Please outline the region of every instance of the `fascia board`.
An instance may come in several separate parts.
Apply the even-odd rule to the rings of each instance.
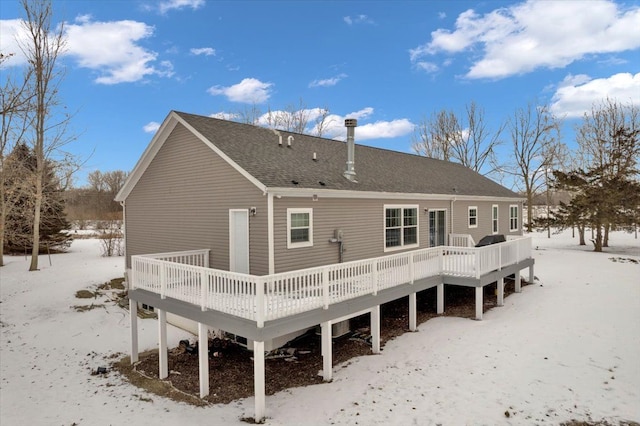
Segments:
[[[441,194],[401,193],[365,191],[342,190],[299,188],[288,188],[268,187],[265,192],[271,193],[275,196],[296,197],[311,197],[316,194],[319,198],[325,197],[331,198],[370,199],[379,199],[424,200],[471,201],[491,201],[520,202],[525,198],[505,197],[463,195]]]

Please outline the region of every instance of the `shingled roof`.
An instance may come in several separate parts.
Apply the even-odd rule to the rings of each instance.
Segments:
[[[519,195],[489,179],[459,164],[406,153],[365,146],[357,144],[357,127],[355,134],[355,160],[356,182],[352,182],[343,176],[347,157],[347,148],[345,142],[288,132],[280,130],[284,144],[279,145],[279,137],[274,131],[261,127],[181,112],[174,112],[195,130],[217,147],[247,172],[267,187],[344,190],[376,192],[479,196],[513,198],[521,198]],[[289,135],[294,137],[291,147],[286,146]]]

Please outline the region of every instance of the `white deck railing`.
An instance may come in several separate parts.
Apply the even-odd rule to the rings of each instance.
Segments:
[[[131,288],[144,289],[158,294],[163,298],[169,297],[200,306],[202,310],[211,309],[255,321],[260,328],[265,321],[272,320],[319,308],[326,308],[330,305],[370,294],[374,295],[381,290],[439,275],[449,275],[474,278],[531,257],[531,237],[523,237],[502,243],[479,248],[442,246],[369,259],[329,265],[263,276],[257,276],[208,268],[208,250],[132,256]]]

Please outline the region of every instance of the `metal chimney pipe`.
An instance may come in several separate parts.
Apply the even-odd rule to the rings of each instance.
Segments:
[[[347,129],[347,156],[346,169],[344,173],[344,176],[351,181],[356,182],[355,179],[356,172],[355,171],[355,162],[354,158],[355,154],[355,149],[354,130],[357,125],[357,119],[345,119],[345,126]]]

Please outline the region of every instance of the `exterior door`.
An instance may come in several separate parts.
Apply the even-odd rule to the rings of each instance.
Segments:
[[[446,210],[429,210],[429,239],[430,247],[440,246],[445,245],[446,237]]]
[[[229,257],[230,261],[229,266],[229,270],[233,272],[250,273],[249,262],[249,211],[245,209],[233,209],[229,211]]]

